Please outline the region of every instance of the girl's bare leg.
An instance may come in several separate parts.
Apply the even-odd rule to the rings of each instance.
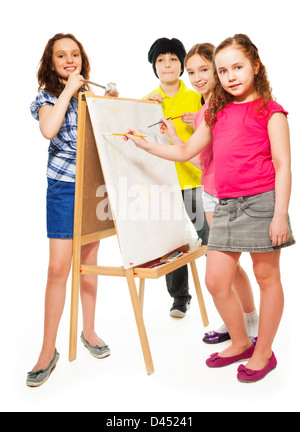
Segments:
[[[209,250],[207,255],[206,276],[206,285],[213,298],[215,305],[229,332],[232,340],[232,345],[220,354],[224,357],[229,357],[240,354],[247,350],[251,345],[246,329],[244,319],[242,307],[238,297],[232,288],[232,284],[238,261],[241,254],[239,253],[225,252]]]
[[[241,303],[243,310],[245,314],[255,313],[256,310],[253,293],[250,281],[246,273],[241,266],[238,261],[236,269],[233,280],[233,289],[236,293]],[[206,212],[206,217],[210,228],[211,227],[213,216],[213,212]],[[226,328],[222,325],[222,332],[226,332]],[[256,319],[255,321],[255,331],[257,326]],[[254,334],[249,336],[257,336]]]
[[[83,333],[86,340],[93,346],[103,346],[104,342],[98,337],[95,331],[95,315],[97,295],[98,277],[91,275],[82,275],[81,277],[80,288],[83,318]],[[82,247],[81,258],[82,264],[89,265],[97,265],[97,258],[99,246],[99,242],[95,242]]]
[[[255,307],[254,298],[250,281],[245,271],[241,266],[238,261],[236,269],[233,280],[233,288],[237,295],[241,303],[244,313],[252,313],[256,309]]]
[[[255,351],[247,365],[248,369],[261,370],[267,365],[272,354],[272,346],[282,317],[284,306],[284,296],[281,282],[279,262],[280,260],[280,250],[272,252],[251,254],[254,272],[257,282],[260,287],[261,296],[260,307],[260,319],[258,339]]]
[[[209,226],[210,228],[212,224],[213,216],[214,212],[205,212],[206,218]]]
[[[72,256],[72,239],[50,239],[49,246],[50,255],[49,259],[48,276],[46,289],[45,302],[44,335],[42,349],[38,361],[33,370],[46,369],[49,365],[54,355],[58,328],[64,307],[66,294],[66,285],[71,266]]]

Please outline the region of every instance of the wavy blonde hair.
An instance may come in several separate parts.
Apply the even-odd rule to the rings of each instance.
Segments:
[[[211,127],[217,122],[217,113],[223,109],[234,100],[234,96],[226,92],[222,86],[218,75],[215,62],[216,56],[221,50],[231,46],[242,51],[247,58],[249,59],[253,66],[259,63],[259,69],[254,78],[254,88],[259,98],[263,101],[256,106],[258,111],[267,106],[268,101],[273,100],[272,92],[265,67],[261,61],[257,47],[252,42],[248,36],[243,34],[237,34],[234,36],[226,39],[215,49],[213,62],[214,72],[214,84],[210,100],[209,107],[205,114],[205,119],[208,125]]]

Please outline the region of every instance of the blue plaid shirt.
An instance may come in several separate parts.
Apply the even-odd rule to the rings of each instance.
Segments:
[[[52,179],[68,182],[75,182],[76,166],[77,133],[78,115],[78,100],[72,96],[65,117],[59,132],[50,142],[48,150],[48,157],[47,176]],[[30,106],[31,113],[36,120],[39,120],[39,109],[45,105],[55,105],[57,98],[42,90],[38,95],[35,100]]]

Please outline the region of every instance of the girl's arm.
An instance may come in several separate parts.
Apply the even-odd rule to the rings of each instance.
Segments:
[[[140,131],[133,129],[129,129],[126,133],[125,140],[131,139],[135,144],[135,145],[156,156],[169,160],[179,162],[187,162],[202,151],[207,146],[212,142],[212,134],[210,129],[205,122],[202,122],[198,129],[186,143],[182,141],[176,145],[171,146],[158,143],[149,142],[142,138],[134,137],[131,135],[141,135]],[[168,139],[168,131],[173,122],[163,119],[164,126],[161,129]]]
[[[282,113],[275,113],[268,122],[268,130],[271,146],[272,157],[275,170],[275,206],[274,215],[270,227],[270,235],[273,246],[278,246],[286,242],[289,237],[289,229],[287,221],[288,215],[288,210],[291,191],[291,166],[290,143],[290,138],[288,122],[286,116]]]
[[[187,162],[191,163],[194,166],[201,171],[203,171],[203,166],[200,160],[199,155],[198,153],[197,155],[192,158],[192,159]]]
[[[76,72],[70,76],[65,87],[54,106],[46,105],[40,108],[39,113],[39,121],[40,129],[42,134],[45,138],[50,140],[54,138],[58,133],[60,129],[64,119],[70,100],[74,94],[76,94],[80,88],[84,85],[84,78]]]
[[[175,145],[185,144],[183,140],[178,136],[174,123],[170,120],[164,122],[166,123],[162,123],[160,128],[162,133],[166,135],[168,141]],[[199,154],[195,155],[192,159],[187,162],[189,162],[194,165],[197,169],[202,170],[202,165],[199,159]],[[194,115],[197,113],[193,113]],[[167,123],[168,127],[166,125]]]

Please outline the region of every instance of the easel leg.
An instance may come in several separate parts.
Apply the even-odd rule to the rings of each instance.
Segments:
[[[140,339],[145,363],[147,372],[150,376],[154,371],[154,367],[151,354],[147,335],[144,322],[139,299],[137,292],[136,285],[133,273],[134,272],[130,269],[125,271],[126,277],[130,293],[132,303],[134,311],[135,317]]]
[[[77,343],[78,321],[79,295],[80,277],[80,246],[79,250],[73,252],[72,282],[71,307],[70,329],[69,352],[69,361],[74,361],[77,356]]]
[[[202,292],[200,283],[197,269],[195,260],[190,263],[193,278],[196,292],[200,309],[201,314],[204,327],[207,327],[209,324],[209,322],[206,309]]]
[[[145,279],[140,278],[142,279],[140,279],[139,288],[139,298],[141,310],[143,313],[144,300],[145,284]]]

